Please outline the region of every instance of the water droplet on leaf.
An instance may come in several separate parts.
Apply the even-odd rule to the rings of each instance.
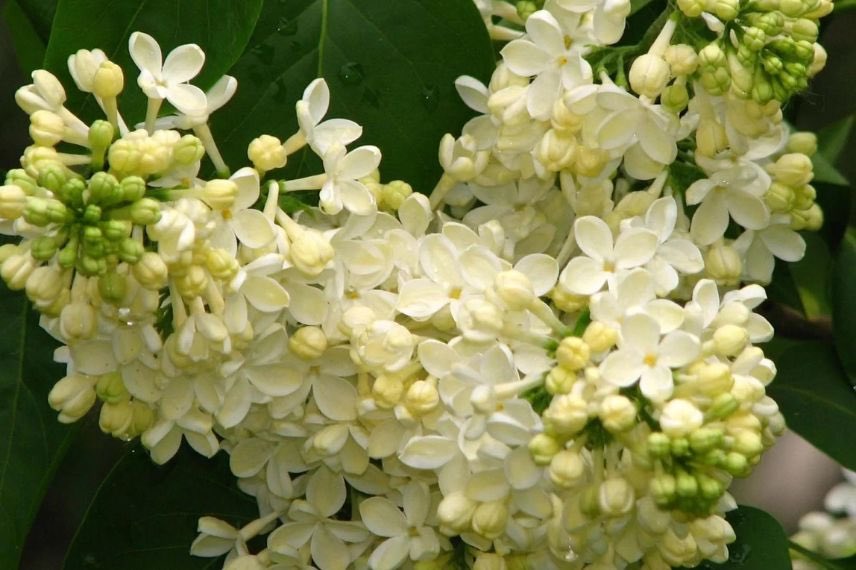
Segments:
[[[297,20],[289,20],[283,16],[278,22],[276,28],[277,33],[288,36],[293,35],[297,32]]]
[[[429,85],[423,88],[422,93],[422,102],[424,106],[428,111],[432,111],[436,110],[439,104],[439,92],[436,86]]]
[[[349,62],[342,65],[339,70],[339,76],[342,81],[348,84],[355,85],[361,83],[364,78],[364,73],[361,65],[356,62]]]

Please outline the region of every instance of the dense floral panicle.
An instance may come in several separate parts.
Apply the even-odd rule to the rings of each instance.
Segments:
[[[190,84],[205,62],[198,45],[181,45],[164,58],[155,38],[136,31],[128,44],[148,105],[144,125],[126,125],[116,104],[125,73],[98,50],[81,50],[68,59],[76,87],[94,94],[107,119],[86,125],[65,107],[66,91],[52,74],[39,70],[15,98],[30,118],[33,143],[0,188],[0,232],[22,238],[0,248],[0,276],[12,289],[22,289],[42,315],[42,325],[65,345],[56,355],[68,368],[48,397],[61,422],[74,422],[98,404],[102,431],[123,439],[139,438],[157,463],[169,461],[184,441],[205,457],[224,449],[241,489],[256,498],[261,516],[240,528],[211,517],[201,517],[192,555],[225,556],[225,569],[448,568],[456,559],[476,568],[578,569],[689,566],[726,560],[734,533],[723,514],[736,506],[727,489],[733,477],[745,476],[784,428],[783,417],[765,391],[776,370],[758,345],[772,338],[772,326],[754,310],[765,300],[775,258],[797,261],[806,249],[798,230],[816,229],[823,220],[811,182],[812,137],[787,133],[780,105],[823,62],[812,33],[825,2],[782,13],[758,4],[681,2],[644,49],[621,47],[621,58],[604,57],[622,35],[631,4],[625,0],[476,3],[494,40],[508,41],[489,83],[461,76],[455,87],[477,116],[438,144],[443,176],[429,198],[402,181],[381,182],[379,148],[353,145],[363,128],[348,119],[327,118],[331,94],[323,78],[309,84],[294,109],[299,129],[284,140],[261,132],[248,146],[249,165],[232,171],[218,151],[207,122],[236,92],[236,79],[225,76],[206,93]],[[324,171],[298,179],[270,179],[301,148],[317,154]],[[701,47],[682,35],[682,19],[703,17],[717,39]],[[319,191],[317,205],[283,210],[285,192]],[[724,38],[723,21],[743,27],[743,37]],[[202,161],[209,160],[218,176],[202,180]],[[159,117],[164,99],[177,111]]]

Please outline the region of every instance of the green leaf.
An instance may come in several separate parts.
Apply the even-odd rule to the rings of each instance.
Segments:
[[[856,334],[856,294],[854,294],[854,285],[856,285],[856,229],[851,229],[846,234],[835,259],[832,274],[833,331],[836,345],[845,371],[851,382],[856,384],[856,351],[853,344]]]
[[[52,352],[56,344],[38,325],[38,315],[32,311],[23,295],[11,292],[4,285],[0,285],[0,546],[0,568],[16,568],[26,536],[55,470],[75,432],[74,428],[58,423],[55,412],[47,405],[47,396],[54,383],[64,375],[64,368],[52,362]]]
[[[240,81],[236,97],[222,112],[214,116],[212,129],[227,161],[232,167],[246,163],[247,144],[264,132],[284,140],[298,130],[293,107],[307,85],[318,76],[325,77],[331,92],[331,109],[326,117],[346,117],[364,126],[364,134],[356,144],[375,144],[384,152],[381,167],[384,180],[404,179],[420,192],[430,192],[442,173],[437,160],[438,143],[445,132],[457,133],[473,113],[461,102],[453,85],[454,80],[465,73],[486,81],[494,67],[492,45],[474,4],[468,0],[295,0],[288,2],[268,0],[247,52],[231,71]],[[317,164],[307,169],[308,152],[291,157],[287,172],[294,177],[318,172]]]
[[[805,314],[809,319],[831,315],[831,304],[829,290],[832,259],[828,246],[824,240],[816,234],[805,232],[801,235],[806,243],[806,252],[804,257],[799,261],[788,264],[803,306]]]
[[[854,122],[854,116],[850,115],[825,127],[817,132],[818,146],[818,153],[822,154],[831,164],[837,163],[842,151],[843,151],[850,136]]]
[[[40,67],[45,55],[46,45],[37,32],[34,24],[28,15],[22,9],[20,2],[16,0],[9,0],[3,10],[3,17],[7,24],[10,36],[15,49],[15,53],[21,71],[26,74]]]
[[[209,461],[185,447],[165,466],[156,466],[144,451],[135,445],[114,467],[102,484],[73,540],[66,557],[64,570],[120,568],[124,570],[188,570],[221,567],[210,559],[193,557],[188,552],[195,537],[199,517],[208,515],[217,517],[239,528],[259,516],[255,500],[238,490],[228,466],[228,457],[222,452]]]
[[[856,422],[856,395],[853,388],[848,382],[834,347],[830,344],[818,341],[790,342],[787,349],[776,355],[772,355],[778,370],[776,378],[767,388],[767,392],[778,404],[790,428],[805,438],[815,446],[846,467],[852,469],[856,468],[856,450],[850,438],[842,435],[851,433]]]
[[[57,8],[58,0],[16,0],[20,7],[32,24],[34,29],[42,43],[46,45],[50,36],[53,21]]]
[[[811,158],[813,165],[815,183],[825,183],[842,186],[848,186],[849,182],[845,176],[841,173],[835,167],[824,155],[819,152],[814,154]]]
[[[135,83],[138,72],[128,53],[128,39],[133,31],[142,31],[151,35],[159,42],[164,56],[178,44],[197,43],[206,53],[206,61],[202,72],[193,83],[206,90],[225,73],[242,54],[260,13],[262,0],[150,0],[142,2],[103,0],[59,0],[45,60],[45,67],[57,75],[66,87],[69,98],[67,107],[88,121],[101,116],[93,100],[77,91],[67,69],[67,58],[78,50],[100,48],[115,62],[123,68],[125,75],[125,89],[120,98],[119,109],[128,124],[133,125],[145,119],[146,99]]]
[[[791,562],[788,550],[788,540],[782,527],[771,515],[762,510],[746,506],[742,506],[726,515],[736,534],[737,540],[728,546],[729,552],[729,560],[721,565],[707,562],[697,566],[701,569],[768,570],[791,570]]]
[[[814,181],[813,185],[816,189],[816,201],[822,210],[824,219],[822,227],[817,233],[823,237],[832,249],[836,249],[841,241],[850,220],[850,216],[853,193],[851,187]]]
[[[766,287],[767,297],[770,301],[790,307],[802,314],[805,312],[801,298],[789,266],[791,264],[781,263],[776,263],[770,284]]]

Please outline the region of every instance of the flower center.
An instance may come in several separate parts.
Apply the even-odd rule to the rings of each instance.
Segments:
[[[656,365],[657,363],[657,355],[655,354],[648,354],[644,357],[643,361],[647,366],[652,367]]]

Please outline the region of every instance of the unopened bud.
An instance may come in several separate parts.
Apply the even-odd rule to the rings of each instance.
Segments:
[[[705,268],[709,276],[718,281],[728,284],[737,283],[742,271],[742,263],[740,255],[732,246],[724,245],[715,245],[710,248],[704,257],[705,263]]]
[[[603,399],[600,407],[599,416],[604,427],[608,430],[615,433],[626,431],[636,424],[637,409],[631,400],[621,395],[610,395]]]
[[[141,225],[150,225],[156,223],[161,218],[160,205],[156,200],[149,198],[143,198],[131,204],[129,213],[131,220],[134,224]]]
[[[93,94],[103,99],[116,97],[120,94],[124,86],[124,75],[121,67],[110,61],[103,61],[95,72],[93,80],[92,89]]]
[[[608,516],[620,516],[628,513],[632,509],[635,502],[635,495],[632,487],[624,478],[614,477],[606,480],[600,485],[598,497],[599,506],[602,513]]]
[[[183,135],[173,147],[173,160],[180,165],[191,165],[201,160],[205,153],[204,147],[200,139],[193,135]]]
[[[704,423],[704,415],[696,406],[689,401],[684,399],[673,399],[666,404],[661,414],[660,423],[663,432],[671,438],[682,437],[689,434],[699,428]]]
[[[424,380],[420,380],[413,383],[409,388],[404,398],[404,402],[407,408],[415,415],[420,415],[429,413],[437,407],[439,403],[439,394],[435,386],[429,382]]]
[[[298,270],[312,276],[320,274],[334,255],[334,251],[328,240],[319,232],[311,229],[305,229],[297,235],[292,237],[289,255],[292,262]]]
[[[789,153],[780,157],[774,164],[767,167],[768,171],[780,182],[791,187],[798,187],[809,183],[813,177],[813,168],[812,163],[809,157],[803,154],[795,153]]]
[[[72,302],[63,309],[60,315],[60,330],[64,337],[70,341],[88,339],[96,333],[97,316],[93,307],[87,303],[81,302]]]
[[[610,349],[616,344],[618,337],[617,331],[610,327],[599,321],[593,321],[587,327],[583,335],[582,339],[590,348],[592,352],[599,353]]]
[[[98,289],[102,298],[109,303],[117,304],[124,298],[127,291],[127,278],[122,274],[111,272],[100,276],[98,279]]]
[[[503,534],[508,520],[508,509],[503,501],[491,501],[493,502],[482,503],[476,508],[472,518],[472,527],[475,532],[490,539],[496,538]]]
[[[463,493],[455,492],[445,496],[437,507],[437,517],[441,527],[440,530],[446,534],[456,534],[469,530],[471,521],[475,510],[477,506],[476,502],[468,498]]]
[[[144,252],[137,263],[132,266],[131,270],[136,280],[145,288],[151,290],[160,290],[166,285],[168,274],[168,268],[162,259],[157,253],[151,252]]]
[[[300,328],[290,337],[288,342],[289,348],[295,355],[304,360],[312,360],[319,357],[326,351],[328,344],[326,335],[319,327],[311,326],[305,326]]]
[[[203,199],[213,210],[222,210],[231,208],[238,193],[238,186],[234,181],[223,179],[214,179],[208,181],[205,185],[203,191]]]
[[[106,403],[102,405],[99,420],[99,427],[105,433],[121,439],[129,439],[127,432],[132,426],[134,417],[133,408],[130,401],[125,400],[115,403]]]
[[[44,146],[53,146],[59,143],[63,138],[65,130],[65,124],[62,118],[55,113],[45,110],[38,110],[30,116],[30,123],[29,132],[31,137],[36,144]]]
[[[96,400],[96,394],[93,388],[94,383],[92,378],[77,374],[71,374],[58,381],[51,390],[48,396],[48,401],[51,407],[60,413],[58,419],[62,423],[71,423],[78,420],[89,411]]]
[[[663,57],[670,67],[671,73],[676,76],[686,76],[694,73],[698,65],[698,56],[695,50],[692,46],[685,44],[675,44],[666,48]]]
[[[588,421],[587,402],[582,397],[566,394],[555,396],[543,414],[545,430],[558,436],[570,436],[577,433],[584,428]]]
[[[286,150],[278,138],[268,135],[262,135],[252,140],[248,147],[248,157],[258,172],[265,172],[284,167],[287,162],[287,157]]]
[[[582,458],[578,452],[570,450],[562,450],[555,454],[551,460],[548,471],[551,480],[557,487],[566,488],[570,488],[575,486],[582,482],[585,476],[585,464]]]
[[[549,464],[554,456],[561,450],[561,445],[557,440],[543,433],[534,436],[530,441],[528,445],[529,450],[532,455],[534,462],[538,465],[544,466]]]

